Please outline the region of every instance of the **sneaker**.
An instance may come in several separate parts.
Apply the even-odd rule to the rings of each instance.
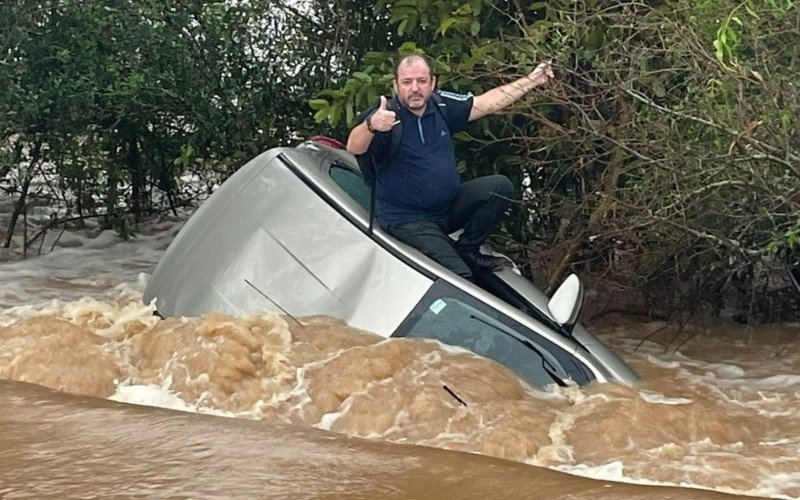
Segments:
[[[465,248],[459,248],[458,252],[460,256],[471,269],[479,269],[497,271],[509,264],[506,258],[487,255],[480,253],[477,249]]]

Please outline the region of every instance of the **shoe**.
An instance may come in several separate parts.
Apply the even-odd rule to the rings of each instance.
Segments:
[[[508,265],[508,262],[506,258],[487,255],[480,253],[478,249],[464,248],[458,248],[458,252],[460,256],[471,269],[489,270],[496,271],[501,269]]]

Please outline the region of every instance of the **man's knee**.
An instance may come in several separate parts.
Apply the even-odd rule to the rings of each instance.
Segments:
[[[475,180],[474,188],[480,193],[479,197],[488,199],[494,196],[498,196],[505,199],[509,199],[514,195],[515,191],[514,185],[512,183],[505,175],[497,174],[481,177]]]
[[[515,191],[514,187],[511,181],[504,175],[499,174],[491,176],[493,183],[492,192],[495,194],[504,198],[511,198]]]

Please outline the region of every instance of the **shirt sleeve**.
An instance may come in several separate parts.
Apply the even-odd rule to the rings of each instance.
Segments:
[[[468,119],[472,109],[473,103],[473,93],[462,94],[438,90],[438,93],[447,107],[447,113],[448,123],[451,133],[455,133],[464,129],[468,122]]]

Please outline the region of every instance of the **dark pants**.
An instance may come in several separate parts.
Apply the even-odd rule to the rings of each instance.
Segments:
[[[388,232],[403,242],[415,248],[459,275],[471,281],[473,280],[472,271],[462,259],[448,234],[462,228],[464,229],[456,245],[462,247],[477,249],[493,232],[508,206],[509,199],[515,191],[512,184],[504,175],[492,175],[468,181],[461,184],[458,195],[449,212],[435,219],[418,221],[388,226]]]

